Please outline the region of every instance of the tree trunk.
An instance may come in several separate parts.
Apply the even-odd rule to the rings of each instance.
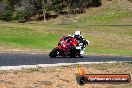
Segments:
[[[43,8],[43,20],[46,24],[46,12]]]
[[[70,11],[71,11],[70,7],[70,3],[68,3],[68,15],[70,15]]]
[[[42,0],[42,4],[43,8],[42,7],[43,15],[43,22],[46,23],[46,11],[44,7],[44,0]]]

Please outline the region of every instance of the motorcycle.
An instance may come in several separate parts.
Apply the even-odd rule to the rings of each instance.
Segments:
[[[57,47],[52,50],[49,54],[50,57],[53,58],[58,57],[56,56],[69,57],[73,57],[71,58],[76,57],[78,57],[76,56],[80,57],[80,51],[81,47],[77,45],[79,45],[79,44],[76,40],[75,38],[68,36],[63,36],[60,40]]]

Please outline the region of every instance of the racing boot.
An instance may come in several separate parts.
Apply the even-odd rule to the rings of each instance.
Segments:
[[[81,50],[80,52],[80,56],[78,57],[83,58],[83,56],[84,50]]]

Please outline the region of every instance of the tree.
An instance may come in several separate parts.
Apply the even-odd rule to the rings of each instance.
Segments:
[[[66,7],[63,0],[52,0],[52,3],[51,10],[57,13],[58,14],[62,12],[64,11],[62,10]]]
[[[32,17],[36,19],[35,17],[40,18],[38,19],[43,19],[44,22],[46,22],[47,18],[58,16],[60,14],[77,14],[84,13],[86,9],[86,8],[99,6],[101,2],[101,0],[0,0],[0,19],[3,20],[8,20],[6,21],[15,20],[13,19],[18,20],[27,21],[32,20]],[[53,12],[56,14],[52,15],[52,13]]]
[[[30,16],[31,18],[34,14],[34,10],[35,10],[33,3],[33,0],[19,0],[18,3],[15,4],[15,10],[17,14],[16,16],[19,20],[20,18],[20,22],[22,19],[22,21],[26,21],[30,20]]]
[[[49,10],[50,5],[47,0],[42,0],[42,7],[43,17],[43,21],[46,22],[46,14]]]
[[[12,20],[13,8],[13,6],[11,2],[9,1],[11,0],[0,0],[0,19],[3,20],[9,21]]]

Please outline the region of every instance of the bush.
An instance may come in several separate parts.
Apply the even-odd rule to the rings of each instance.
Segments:
[[[43,14],[43,13],[48,14],[46,13],[51,14],[51,12],[57,13],[54,15],[56,16],[51,16],[47,15],[49,16],[46,15],[46,19],[52,17],[57,17],[57,15],[62,14],[73,14],[80,13],[78,14],[85,12],[85,9],[91,7],[97,7],[101,5],[101,0],[0,0],[0,20],[7,20],[5,21],[17,20],[25,22],[31,20],[31,18],[35,16],[36,15],[38,15],[41,19],[42,21],[43,17],[42,18]]]
[[[92,3],[94,7],[97,7],[102,5],[101,0],[92,0]]]
[[[131,2],[132,2],[132,0],[127,0]]]
[[[25,7],[23,6],[18,9],[17,9],[16,14],[15,18],[14,16],[15,19],[20,21],[23,20],[27,21],[31,19],[30,18],[34,15],[34,7],[32,5],[28,7]]]
[[[12,20],[12,16],[13,12],[11,10],[7,10],[5,11],[1,11],[0,14],[0,20],[2,20],[11,21]]]

